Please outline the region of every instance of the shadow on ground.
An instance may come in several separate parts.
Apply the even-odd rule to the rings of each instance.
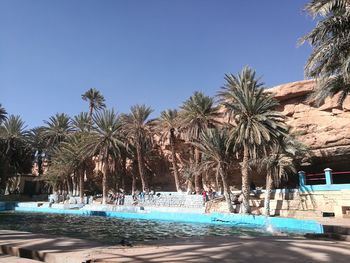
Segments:
[[[120,246],[102,246],[97,243],[77,239],[65,238],[55,238],[37,234],[9,231],[0,231],[0,248],[2,253],[19,256],[50,263],[55,262],[59,263],[102,262],[213,262],[246,262],[253,261],[253,263],[266,262],[294,262],[349,262],[350,254],[350,242],[318,240],[307,239],[300,237],[251,237],[247,236],[239,237],[228,236],[224,237],[208,237],[149,242],[135,247],[128,248]]]

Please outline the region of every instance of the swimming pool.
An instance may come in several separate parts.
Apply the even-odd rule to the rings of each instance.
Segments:
[[[70,237],[91,240],[110,245],[117,244],[123,239],[135,242],[176,238],[182,238],[196,236],[225,236],[229,235],[252,236],[268,236],[272,234],[261,229],[247,228],[226,225],[195,223],[184,223],[164,221],[116,218],[96,216],[67,215],[61,214],[33,213],[8,211],[6,212],[0,212],[0,229],[16,230],[60,236]]]

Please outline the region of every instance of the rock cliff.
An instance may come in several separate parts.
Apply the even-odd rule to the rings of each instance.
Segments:
[[[309,96],[315,88],[315,81],[311,80],[306,80],[280,85],[268,90],[274,94],[281,104],[280,109],[287,117],[287,124],[291,126],[291,130],[299,140],[309,147],[311,151],[313,171],[318,165],[320,169],[326,166],[344,166],[350,155],[350,98],[348,97],[343,105],[339,106],[337,102],[338,96],[327,99],[324,104],[318,107],[309,99]]]

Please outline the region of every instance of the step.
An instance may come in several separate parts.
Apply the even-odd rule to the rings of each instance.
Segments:
[[[335,233],[331,233],[315,234],[307,233],[309,234],[305,234],[305,237],[312,239],[323,240],[329,240],[346,241],[350,241],[350,236],[348,235],[343,235]]]
[[[41,261],[39,261],[23,258],[2,254],[0,252],[0,262],[13,263],[37,263]]]
[[[323,225],[324,229],[324,232],[329,233],[334,233],[342,235],[349,235],[350,237],[350,226],[331,225]]]
[[[317,210],[291,210],[277,209],[276,211],[276,215],[278,215],[282,217],[289,217],[302,218],[300,219],[307,218],[322,218],[323,216],[322,212]]]

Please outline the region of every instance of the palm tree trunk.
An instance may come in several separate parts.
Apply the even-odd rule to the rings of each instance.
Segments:
[[[104,164],[102,183],[102,193],[103,191],[102,196],[103,194],[102,199],[102,204],[105,205],[107,200],[107,177],[108,169],[108,165],[106,161],[105,160],[103,166]]]
[[[102,200],[102,204],[106,204],[107,198],[107,190],[108,192],[107,185],[107,177],[109,174],[109,155],[107,151],[108,151],[107,149],[102,159],[103,170],[102,187],[103,196]]]
[[[138,164],[139,172],[142,184],[142,191],[146,191],[147,188],[148,190],[148,184],[147,180],[145,176],[145,166],[142,154],[141,146],[139,142],[136,147],[137,152]]]
[[[244,152],[242,164],[242,192],[243,196],[242,211],[243,214],[247,214],[250,213],[250,207],[249,202],[250,194],[249,175],[249,163],[248,165],[249,159],[249,151],[247,145],[244,144]]]
[[[201,174],[199,173],[195,173],[195,190],[197,194],[201,194],[201,189],[202,191],[203,185],[201,183]],[[201,155],[198,149],[196,149],[194,150],[195,156],[195,160],[196,166],[199,165],[201,157]]]
[[[264,212],[265,216],[270,216],[270,201],[272,189],[273,181],[272,175],[270,170],[267,171],[266,182],[266,188],[264,204],[265,210]]]
[[[226,169],[225,169],[221,166],[219,166],[220,175],[223,183],[224,193],[225,198],[228,208],[229,212],[233,213],[234,211],[232,204],[231,197],[230,198],[230,193],[228,185],[226,178]]]
[[[73,174],[72,178],[71,176],[72,182],[72,195],[75,196],[76,196],[77,193],[76,192],[77,187],[76,186],[76,174]]]
[[[89,121],[88,125],[88,129],[87,129],[89,133],[90,133],[92,125],[93,125],[92,121],[93,109],[94,111],[93,106],[90,100],[89,109],[89,117],[88,115],[89,120],[87,121]]]
[[[193,184],[191,180],[189,178],[187,181],[187,194],[191,194],[193,190]]]
[[[215,172],[215,188],[216,192],[219,192],[219,169],[216,169]]]
[[[68,176],[66,181],[67,187],[68,192],[69,196],[73,196],[72,182],[71,184],[72,179],[71,176]]]
[[[121,188],[122,188],[124,192],[125,190],[125,178],[127,173],[127,169],[126,156],[124,155],[123,154],[121,159],[122,163],[122,171],[120,181],[121,179]]]
[[[134,172],[130,173],[132,174],[132,195],[134,195],[136,191],[136,177]]]
[[[180,184],[179,180],[179,176],[177,166],[176,155],[175,150],[175,146],[174,139],[175,139],[173,135],[171,135],[170,140],[171,151],[172,157],[172,161],[174,176],[176,188],[177,192],[181,192]]]
[[[80,190],[79,188],[80,195],[80,199],[81,203],[84,203],[84,177],[85,169],[83,168],[79,170],[79,184]]]

